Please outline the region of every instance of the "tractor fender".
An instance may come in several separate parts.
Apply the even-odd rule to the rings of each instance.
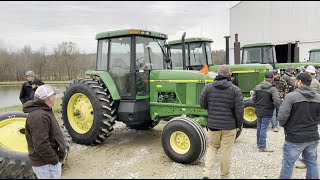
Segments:
[[[85,72],[87,78],[88,77],[93,78],[94,76],[99,77],[101,81],[105,84],[110,93],[111,96],[113,100],[120,100],[121,98],[115,82],[114,81],[110,73],[105,71],[96,71],[90,70]]]

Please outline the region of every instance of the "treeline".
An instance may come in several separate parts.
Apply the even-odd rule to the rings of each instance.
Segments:
[[[45,47],[43,47],[37,50],[32,50],[30,46],[25,46],[20,50],[13,52],[3,44],[1,44],[0,49],[0,81],[21,81],[25,80],[25,73],[30,70],[34,71],[37,77],[45,81],[66,81],[73,80],[79,78],[84,78],[86,70],[95,69],[96,54],[86,54],[85,52],[81,52],[77,46],[74,42],[61,42],[50,54]],[[213,50],[212,55],[213,63],[217,65],[225,63],[225,50]]]
[[[25,80],[25,73],[29,70],[33,70],[38,77],[45,81],[62,81],[71,80],[85,76],[85,71],[89,69],[93,69],[95,66],[95,62],[96,54],[87,54],[83,52],[81,53],[79,49],[75,43],[71,42],[62,42],[49,54],[47,49],[43,47],[37,50],[32,50],[30,46],[25,46],[20,50],[13,52],[3,44],[0,48],[0,81],[21,81]]]

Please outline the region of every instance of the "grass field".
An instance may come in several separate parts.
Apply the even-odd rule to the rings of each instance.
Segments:
[[[22,105],[18,105],[16,106],[12,106],[0,108],[0,112],[16,111],[22,111]],[[53,108],[53,112],[55,113],[59,113],[61,112],[61,108],[62,98],[56,98],[54,107]]]
[[[14,81],[12,82],[0,82],[0,86],[20,86],[26,81]],[[68,84],[72,81],[42,81],[46,84],[51,85],[63,85]]]

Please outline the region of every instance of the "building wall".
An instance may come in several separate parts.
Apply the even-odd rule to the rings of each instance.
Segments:
[[[242,46],[246,44],[258,43],[262,43],[266,42],[276,44],[296,43],[294,41],[300,41],[299,48],[300,46],[300,61],[306,58],[306,51],[309,51],[308,47],[320,48],[320,47],[314,47],[319,45],[320,37],[320,2],[314,1],[243,1],[230,9],[230,52],[233,51],[234,34],[238,33],[239,40]],[[233,54],[230,53],[230,59],[233,63]]]

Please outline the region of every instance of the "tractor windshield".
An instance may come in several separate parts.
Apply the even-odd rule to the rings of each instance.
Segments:
[[[273,50],[273,46],[265,46],[261,47],[257,47],[243,48],[242,63],[243,64],[250,64],[254,63],[263,64],[273,64],[274,62]]]
[[[310,54],[309,60],[312,62],[320,62],[320,51],[311,51]]]
[[[136,36],[136,69],[140,70],[143,69],[143,70],[150,69],[164,69],[164,56],[165,56],[163,48],[165,43],[165,40],[163,40],[151,38],[142,37],[138,36],[137,38]]]
[[[210,43],[204,42],[200,42],[196,43],[186,43],[186,50],[190,49],[189,50],[189,51],[190,52],[186,51],[186,66],[202,66],[203,64],[207,64],[211,65],[212,64],[211,55],[211,47]],[[170,48],[171,55],[172,61],[172,66],[173,68],[177,67],[181,67],[183,66],[182,53],[182,47],[181,43],[176,45],[171,45]]]

